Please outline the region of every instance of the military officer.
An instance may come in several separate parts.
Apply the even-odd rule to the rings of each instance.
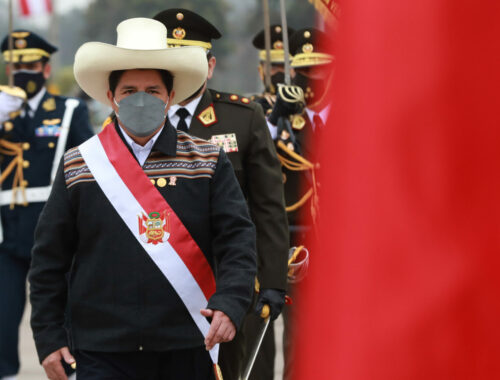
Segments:
[[[291,62],[292,85],[300,87],[303,91],[304,97],[300,99],[292,96],[282,96],[294,92],[291,86],[278,87],[278,98],[268,119],[272,125],[281,124],[277,131],[277,151],[283,166],[283,176],[285,183],[285,194],[290,233],[290,246],[298,246],[306,242],[306,237],[313,237],[314,226],[318,219],[318,186],[315,173],[318,168],[316,143],[319,139],[331,109],[326,96],[332,79],[334,58],[327,49],[331,43],[327,35],[314,28],[305,28],[295,32],[290,38],[289,45],[293,58]],[[300,308],[300,300],[291,284],[289,291],[294,301],[293,307],[284,311],[285,332],[284,336],[285,364],[284,379],[290,379],[293,360],[293,336],[294,316]],[[290,121],[290,129],[282,128],[282,124],[277,122],[281,117]],[[305,99],[305,107],[296,106]],[[302,109],[301,113],[292,113],[298,109]]]
[[[254,36],[252,43],[254,47],[259,49],[259,62],[258,69],[259,75],[265,87],[264,91],[261,95],[252,97],[252,99],[262,105],[265,113],[271,112],[272,109],[276,100],[276,88],[279,83],[284,83],[284,59],[283,36],[283,27],[279,24],[275,24],[270,27],[270,76],[271,83],[269,88],[266,88],[265,77],[265,64],[266,60],[265,37],[265,30],[262,30]],[[288,28],[288,35],[291,36],[295,30],[291,28]]]
[[[284,304],[285,296],[288,244],[286,216],[284,211],[283,190],[280,167],[261,107],[247,98],[236,94],[229,94],[207,88],[206,81],[199,89],[178,105],[170,107],[168,115],[171,122],[178,130],[184,130],[191,134],[208,140],[224,148],[227,153],[248,203],[251,215],[257,230],[258,276],[260,291],[255,309],[259,314],[264,304],[269,304],[273,321],[279,314]],[[168,43],[176,47],[194,45],[205,47],[209,67],[207,79],[212,77],[216,63],[216,59],[211,52],[212,41],[221,37],[220,32],[207,20],[194,12],[184,9],[174,8],[158,13],[154,18],[164,23],[168,32]],[[238,379],[241,371],[244,348],[244,335],[253,334],[249,337],[254,339],[256,331],[243,329],[243,334],[239,334],[235,340],[221,345],[221,369],[226,379]],[[260,322],[258,316],[247,316],[247,324],[254,317]],[[267,334],[274,345],[272,330]]]
[[[36,222],[48,196],[57,164],[65,150],[81,143],[92,135],[86,107],[80,100],[52,95],[44,88],[51,71],[49,57],[58,49],[38,35],[27,30],[17,30],[12,33],[13,41],[13,51],[8,50],[8,37],[2,41],[1,48],[5,62],[12,62],[14,84],[24,90],[27,96],[26,101],[11,95],[6,91],[0,93],[0,166],[2,174],[1,178],[0,205],[2,234],[3,240],[0,245],[0,378],[6,377],[15,378],[19,368],[18,347],[18,330],[25,304],[25,286]],[[6,71],[11,75],[9,65]]]

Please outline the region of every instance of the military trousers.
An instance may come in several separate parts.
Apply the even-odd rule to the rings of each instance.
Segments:
[[[19,328],[25,306],[26,296],[26,279],[30,264],[30,259],[26,258],[16,257],[5,252],[0,251],[0,378],[18,373],[20,364],[18,352],[19,334]]]

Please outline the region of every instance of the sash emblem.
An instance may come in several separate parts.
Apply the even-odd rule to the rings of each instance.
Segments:
[[[141,240],[147,243],[151,243],[155,245],[159,243],[162,243],[167,241],[170,235],[169,226],[169,214],[166,210],[161,213],[159,212],[150,212],[149,215],[144,214],[138,216],[139,233]]]

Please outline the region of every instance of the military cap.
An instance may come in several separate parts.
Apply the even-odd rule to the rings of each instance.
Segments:
[[[25,30],[17,30],[12,32],[13,42],[13,48],[12,61],[15,63],[28,63],[40,61],[44,58],[48,59],[50,55],[57,51],[57,48],[35,33]],[[8,35],[2,40],[1,49],[5,61],[10,63],[11,56],[9,48]]]
[[[331,63],[335,58],[327,52],[331,45],[331,41],[325,33],[315,28],[305,28],[294,32],[289,41],[290,51],[293,56],[291,67],[296,68],[321,65]]]
[[[284,64],[284,59],[283,34],[282,26],[278,24],[275,24],[270,27],[271,46],[270,55],[271,59],[271,63],[277,63]],[[252,44],[259,50],[259,58],[261,62],[266,61],[265,38],[265,30],[261,30],[253,39]],[[290,28],[287,28],[288,32],[288,36],[290,36],[294,33],[294,29]]]
[[[167,40],[169,47],[190,46],[200,46],[209,51],[212,47],[211,41],[221,37],[221,33],[207,20],[201,16],[189,10],[180,8],[172,8],[163,11],[154,16],[154,19],[163,23],[167,29]]]

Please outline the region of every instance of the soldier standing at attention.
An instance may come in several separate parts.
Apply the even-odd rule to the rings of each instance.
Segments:
[[[291,62],[292,84],[301,88],[304,94],[305,108],[298,106],[298,98],[289,97],[287,102],[281,96],[281,92],[290,89],[294,86],[279,87],[277,100],[268,118],[270,129],[276,128],[276,139],[278,155],[283,164],[283,172],[288,219],[290,231],[290,246],[299,246],[314,236],[314,224],[318,222],[318,187],[315,172],[318,168],[317,143],[320,139],[330,110],[330,106],[326,95],[332,79],[334,57],[327,52],[331,42],[324,33],[314,28],[305,28],[295,32],[290,38],[289,45],[293,58]],[[292,283],[289,290],[294,300],[294,305],[283,313],[285,329],[284,336],[285,366],[284,379],[290,379],[293,360],[293,333],[295,326],[295,316],[300,306],[300,300],[294,292],[294,287]],[[291,129],[283,128],[283,123],[278,123],[279,119],[288,119]],[[298,108],[303,109],[301,113],[293,113]]]
[[[259,96],[253,96],[252,99],[260,104],[263,108],[265,114],[270,113],[276,101],[276,91],[278,84],[285,82],[284,67],[283,30],[281,24],[275,24],[270,27],[271,46],[270,53],[270,76],[271,83],[269,88],[265,88],[264,92]],[[265,30],[262,30],[254,36],[252,43],[254,47],[259,49],[259,64],[258,69],[259,75],[265,87],[266,87],[265,78],[266,48],[265,50]],[[293,28],[288,28],[288,35],[291,36],[294,32]],[[277,136],[271,136],[274,138]]]
[[[12,31],[14,51],[9,50],[7,37],[2,41],[1,48],[5,62],[12,62],[13,73],[7,65],[7,73],[13,75],[14,84],[24,90],[27,96],[27,101],[10,95],[8,89],[0,93],[0,133],[1,179],[0,204],[2,241],[0,245],[0,378],[14,379],[19,369],[18,345],[19,327],[25,304],[25,294],[26,278],[30,263],[34,230],[40,213],[48,197],[57,166],[65,150],[81,143],[93,135],[85,104],[80,100],[53,95],[47,92],[45,84],[51,72],[49,57],[58,49],[37,35],[27,30]]]
[[[283,187],[279,161],[260,106],[246,98],[235,94],[228,94],[207,88],[206,80],[201,87],[185,100],[169,109],[168,118],[177,129],[210,141],[224,148],[227,153],[249,206],[250,213],[257,230],[258,276],[260,288],[255,307],[256,315],[247,315],[246,322],[248,326],[243,328],[232,342],[222,344],[220,362],[222,371],[226,380],[238,379],[242,370],[245,347],[245,334],[253,343],[257,327],[261,322],[260,313],[264,304],[270,305],[271,320],[277,319],[285,302],[285,295],[288,249],[288,232],[284,204]],[[216,59],[211,52],[211,41],[221,37],[220,32],[208,21],[196,13],[184,9],[176,8],[162,11],[154,17],[167,27],[169,44],[176,47],[193,45],[203,47],[207,54],[208,72],[207,79],[211,79],[216,63]],[[273,330],[267,332],[272,351],[274,351]],[[272,374],[273,363],[267,365]]]

